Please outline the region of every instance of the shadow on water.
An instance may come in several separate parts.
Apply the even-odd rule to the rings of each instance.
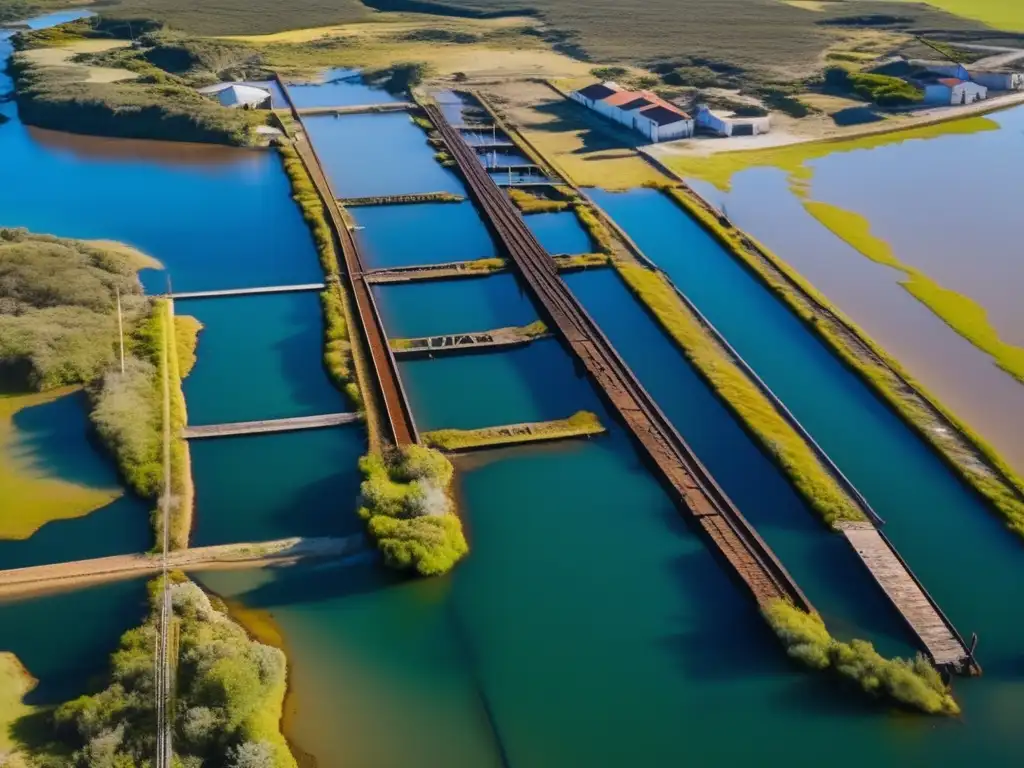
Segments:
[[[298,432],[240,436],[194,441],[192,447],[193,472],[196,486],[196,506],[192,542],[199,546],[245,541],[263,541],[295,536],[342,536],[360,532],[362,527],[355,510],[361,478],[357,468],[358,457],[366,450],[365,432],[355,425]]]
[[[145,580],[137,579],[11,602],[0,602],[0,649],[14,653],[40,684],[26,697],[26,702],[33,705],[57,704],[94,689],[101,683],[108,669],[109,656],[117,647],[120,636],[129,629],[139,624],[146,611]]]
[[[30,458],[35,468],[51,476],[93,488],[112,488],[118,485],[112,461],[102,455],[92,441],[86,411],[87,404],[84,392],[78,391],[46,403],[21,409],[13,417],[12,422],[18,433],[18,454]]]

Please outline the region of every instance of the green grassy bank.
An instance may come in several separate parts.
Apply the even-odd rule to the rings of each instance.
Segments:
[[[20,50],[12,57],[10,68],[14,79],[20,118],[27,124],[75,133],[104,136],[213,143],[246,146],[259,140],[253,130],[266,122],[266,112],[226,108],[194,89],[215,82],[222,76],[260,71],[240,46],[236,60],[217,59],[209,54],[207,43],[168,36],[168,33],[150,32],[141,35],[134,46],[89,53],[75,50],[83,41],[108,40],[129,35],[128,25],[95,17],[19,36],[16,41]],[[62,63],[40,60],[31,54],[40,48],[66,46],[70,55]],[[108,81],[92,77],[90,64],[124,71],[123,79]],[[136,19],[136,30],[145,30],[148,24]]]
[[[363,473],[359,514],[366,521],[368,530],[389,566],[424,576],[440,575],[450,570],[469,551],[460,520],[455,513],[449,490],[455,471],[445,455],[429,448],[413,445],[389,450],[382,455],[372,453],[360,459],[360,468]]]
[[[324,318],[324,365],[332,380],[346,395],[354,407],[365,411],[363,396],[359,386],[356,368],[359,363],[350,334],[353,318],[349,297],[341,281],[340,259],[322,202],[302,160],[293,146],[283,145],[279,150],[285,172],[289,179],[293,197],[310,229],[327,285],[320,297]]]
[[[652,313],[704,379],[782,470],[791,483],[826,524],[831,525],[838,521],[867,519],[860,507],[840,485],[810,447],[767,398],[714,340],[682,302],[664,277],[640,265],[617,263],[616,268],[631,291]]]
[[[171,591],[177,647],[172,725],[176,766],[258,766],[262,768],[297,768],[279,728],[286,685],[286,658],[280,650],[257,642],[229,618],[220,605],[182,575],[171,574]],[[109,683],[102,691],[67,702],[53,710],[33,714],[34,727],[18,730],[34,735],[33,743],[23,745],[34,768],[121,768],[150,765],[155,749],[154,649],[159,629],[161,578],[150,583],[150,610],[144,624],[123,634],[119,649],[112,655]]]
[[[867,641],[855,640],[848,643],[839,641],[831,637],[820,617],[803,612],[784,600],[777,600],[763,608],[763,614],[786,648],[789,655],[814,670],[830,670],[843,679],[850,681],[871,696],[930,714],[953,716],[959,714],[960,709],[936,669],[920,654],[913,660],[883,658]]]
[[[606,431],[596,414],[588,411],[580,411],[567,419],[474,429],[443,429],[424,433],[423,442],[430,447],[452,452],[465,451],[489,447],[556,440],[597,435]]]
[[[1024,482],[993,447],[909,375],[896,360],[883,350],[798,273],[771,251],[734,228],[725,225],[688,189],[667,185],[663,190],[751,271],[836,352],[840,359],[857,374],[914,429],[965,482],[987,500],[1016,534],[1024,537]]]

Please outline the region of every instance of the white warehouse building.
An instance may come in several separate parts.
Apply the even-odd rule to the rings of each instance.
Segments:
[[[648,91],[629,91],[612,82],[592,84],[571,93],[570,98],[608,118],[639,132],[653,142],[666,141],[694,136],[695,123],[691,116],[674,105]]]
[[[926,104],[960,105],[972,104],[987,98],[988,89],[984,86],[974,82],[949,77],[951,78],[940,78],[934,82],[924,83],[924,100]]]

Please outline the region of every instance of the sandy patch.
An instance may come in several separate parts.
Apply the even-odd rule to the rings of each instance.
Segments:
[[[25,668],[15,654],[8,652],[0,652],[0,765],[21,765],[10,752],[17,746],[10,737],[11,726],[20,718],[33,712],[35,708],[22,702],[24,698],[38,683]],[[6,762],[10,758],[10,763]]]
[[[382,13],[374,16],[372,21],[299,29],[263,35],[225,36],[221,39],[261,44],[286,43],[304,43],[327,38],[353,35],[364,36],[371,35],[392,34],[426,28],[458,29],[469,32],[483,33],[490,30],[520,27],[537,26],[537,20],[529,17],[506,17],[498,19],[454,19],[450,16],[416,15]]]
[[[136,79],[139,75],[126,69],[94,66],[77,63],[70,59],[80,53],[99,53],[114,49],[130,47],[130,43],[126,41],[86,40],[66,46],[42,48],[27,51],[23,54],[26,59],[41,66],[52,66],[69,67],[81,70],[85,75],[82,81],[93,83],[109,83]]]

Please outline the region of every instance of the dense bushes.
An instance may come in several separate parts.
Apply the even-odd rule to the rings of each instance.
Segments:
[[[178,660],[173,741],[178,765],[188,768],[217,765],[229,768],[293,768],[296,764],[277,728],[285,689],[285,657],[280,651],[249,639],[244,630],[211,605],[210,599],[193,583],[180,580],[171,585],[173,612],[178,628]],[[78,698],[59,707],[53,715],[54,732],[62,744],[74,750],[71,756],[44,755],[37,760],[41,766],[85,768],[116,768],[149,765],[156,748],[154,653],[158,629],[158,598],[162,581],[151,582],[151,614],[143,625],[126,633],[111,660],[111,685],[97,694]]]
[[[43,390],[60,386],[87,383],[98,377],[114,361],[117,338],[116,295],[120,291],[125,318],[130,322],[148,308],[137,277],[137,270],[146,264],[145,257],[131,249],[37,235],[22,230],[0,229],[0,368],[11,386]]]
[[[401,62],[385,68],[373,69],[367,69],[363,71],[363,78],[368,83],[382,87],[392,93],[403,95],[419,84],[430,74],[430,66],[424,62]]]
[[[857,640],[847,643],[832,639],[819,616],[805,613],[783,600],[777,600],[764,608],[764,615],[785,646],[789,655],[810,667],[819,670],[832,669],[840,675],[854,681],[866,692],[873,695],[887,697],[906,705],[931,714],[956,715],[960,710],[939,674],[925,658],[919,655],[912,661],[901,659],[886,659],[876,652],[869,642]]]
[[[863,99],[884,106],[902,106],[920,103],[923,99],[923,91],[903,79],[886,75],[874,74],[851,71],[841,66],[832,66],[825,69],[825,86],[843,92],[851,92]]]
[[[370,454],[360,459],[360,466],[365,478],[361,486],[360,516],[367,521],[369,533],[374,538],[388,565],[428,576],[448,572],[468,551],[460,521],[454,513],[447,490],[452,480],[454,469],[446,457],[431,449],[416,445],[394,450],[385,456]]]

